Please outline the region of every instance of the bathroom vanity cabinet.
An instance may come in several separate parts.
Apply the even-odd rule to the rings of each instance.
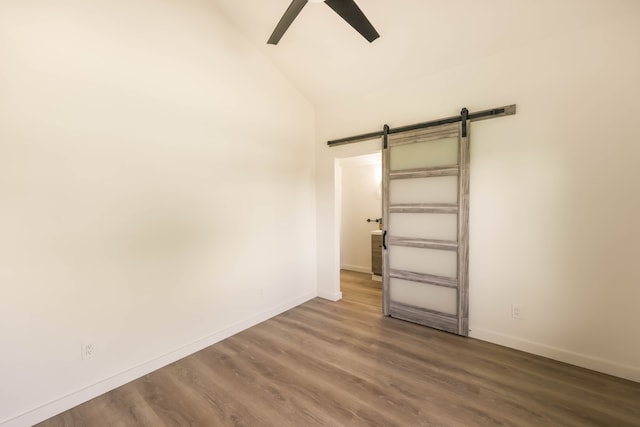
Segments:
[[[375,230],[371,232],[371,258],[372,272],[374,276],[382,276],[382,230]]]

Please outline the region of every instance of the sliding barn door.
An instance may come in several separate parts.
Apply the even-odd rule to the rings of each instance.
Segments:
[[[435,127],[385,135],[386,145],[383,151],[383,212],[385,228],[383,239],[383,312],[388,315],[461,335],[468,335],[468,231],[469,149],[468,136],[462,136],[463,124],[455,123]]]

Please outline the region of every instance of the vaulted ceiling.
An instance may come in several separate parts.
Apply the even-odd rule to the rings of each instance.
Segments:
[[[369,92],[401,80],[410,80],[426,74],[438,72],[535,41],[572,31],[610,19],[637,6],[637,0],[369,0],[355,0],[381,35],[379,39],[370,44],[329,8],[325,4],[309,2],[288,30],[277,46],[265,43],[291,0],[212,0],[222,14],[265,54],[315,106],[338,101],[351,95]]]

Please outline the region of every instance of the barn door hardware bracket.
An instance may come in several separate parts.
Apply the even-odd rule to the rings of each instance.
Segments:
[[[469,114],[468,110],[465,106],[461,111],[461,115],[462,137],[465,138],[467,137],[467,123]]]

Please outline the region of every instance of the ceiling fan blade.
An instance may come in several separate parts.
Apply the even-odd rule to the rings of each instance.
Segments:
[[[280,40],[284,34],[291,24],[295,19],[306,4],[308,0],[293,0],[276,26],[272,34],[267,42],[269,44],[277,45]]]
[[[371,42],[378,38],[379,35],[373,26],[361,10],[357,5],[354,0],[325,0],[325,3],[339,15],[356,30],[366,39]]]

